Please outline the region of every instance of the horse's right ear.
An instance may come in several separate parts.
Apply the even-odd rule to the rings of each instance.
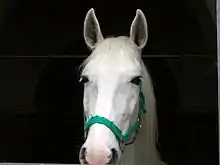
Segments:
[[[95,12],[93,8],[92,8],[87,12],[84,22],[84,38],[85,42],[90,49],[93,50],[96,46],[96,44],[103,40],[103,38],[98,21],[96,17]]]
[[[145,46],[147,42],[148,38],[148,32],[147,23],[144,13],[139,9],[137,9],[135,18],[134,19],[131,26],[130,31],[130,39],[136,44],[139,49],[143,49]]]

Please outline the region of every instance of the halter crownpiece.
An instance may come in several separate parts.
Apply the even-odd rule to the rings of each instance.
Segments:
[[[142,90],[142,81],[140,84],[139,101],[139,110],[137,119],[133,126],[128,129],[124,135],[121,130],[114,124],[114,122],[104,117],[100,116],[93,116],[87,121],[85,114],[84,115],[84,124],[85,138],[87,135],[87,131],[88,133],[90,126],[96,123],[102,124],[109,128],[115,135],[119,141],[120,142],[126,145],[128,145],[134,142],[135,140],[135,136],[141,127],[141,118],[144,113],[146,113],[145,104],[145,98],[144,94]],[[130,140],[133,135],[133,139],[132,142],[128,141]]]

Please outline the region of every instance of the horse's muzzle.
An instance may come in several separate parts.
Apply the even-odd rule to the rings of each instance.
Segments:
[[[79,160],[80,158],[80,163],[83,164],[97,164],[95,165],[100,164],[116,164],[118,162],[119,156],[119,155],[116,149],[112,148],[108,153],[103,151],[101,154],[96,154],[94,150],[94,153],[88,153],[86,148],[84,147],[82,147],[80,151]]]

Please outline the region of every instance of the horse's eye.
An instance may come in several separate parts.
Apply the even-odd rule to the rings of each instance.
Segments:
[[[139,76],[134,78],[130,81],[132,84],[139,85],[141,81],[141,76]]]
[[[88,77],[84,76],[81,76],[79,82],[83,84],[87,83],[89,81]]]

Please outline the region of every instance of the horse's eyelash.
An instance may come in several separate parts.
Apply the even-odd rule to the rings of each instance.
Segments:
[[[140,79],[144,78],[141,76],[136,76],[134,77],[130,80],[137,79],[139,78]]]

